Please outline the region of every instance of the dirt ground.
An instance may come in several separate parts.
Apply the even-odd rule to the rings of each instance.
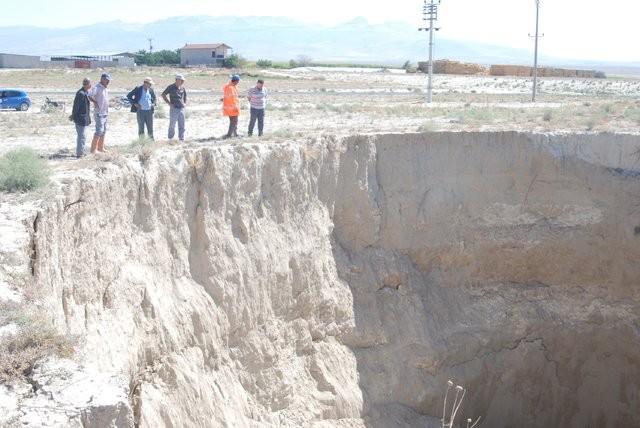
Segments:
[[[434,131],[481,131],[512,130],[546,132],[638,132],[640,121],[640,80],[632,78],[583,79],[539,78],[536,101],[532,102],[532,80],[520,77],[434,75],[431,103],[427,103],[427,74],[409,74],[401,70],[359,69],[300,69],[238,70],[242,78],[239,87],[241,96],[261,77],[269,92],[263,141],[282,141],[328,134],[379,133],[398,133]],[[74,94],[85,75],[97,82],[103,70],[79,70],[75,69],[29,70],[0,69],[0,87],[16,87],[26,90],[34,104],[28,112],[0,111],[0,153],[25,144],[53,159],[73,157],[75,144],[75,130],[68,117]],[[221,115],[221,88],[228,80],[230,70],[210,69],[137,68],[107,70],[113,78],[108,90],[113,103],[148,76],[153,77],[158,95],[172,80],[176,72],[185,73],[188,95],[186,145],[227,144],[220,139],[226,132],[228,120]],[[117,149],[130,146],[138,139],[135,115],[124,108],[120,110],[111,109],[105,147]],[[178,144],[167,140],[168,110],[160,101],[154,128],[157,146]],[[40,111],[46,96],[67,102],[66,111]],[[244,98],[238,131],[246,137],[248,120],[248,106]],[[232,145],[257,140],[255,136],[231,140]]]

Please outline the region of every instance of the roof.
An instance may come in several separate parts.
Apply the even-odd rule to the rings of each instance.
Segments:
[[[220,47],[225,47],[229,49],[231,49],[231,47],[223,43],[219,43],[215,44],[186,44],[181,48],[182,50],[197,49],[216,49]]]

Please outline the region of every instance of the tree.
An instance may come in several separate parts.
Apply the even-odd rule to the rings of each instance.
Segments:
[[[304,54],[297,56],[297,61],[298,65],[302,67],[311,66],[312,64],[312,58],[306,55],[302,55]]]
[[[264,59],[260,59],[256,61],[256,65],[259,67],[268,68],[273,66],[273,64],[271,60]]]
[[[243,57],[238,54],[234,53],[225,58],[224,62],[224,66],[227,68],[240,68],[244,67],[247,63],[247,60]]]
[[[156,52],[148,52],[145,50],[141,50],[136,53],[134,58],[136,63],[140,65],[167,65],[171,64],[175,65],[180,64],[180,50],[176,49],[175,51],[167,50],[163,50]]]

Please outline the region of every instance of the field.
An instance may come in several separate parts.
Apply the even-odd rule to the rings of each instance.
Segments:
[[[17,387],[0,389],[0,426],[105,426],[193,426],[257,426],[416,427],[441,426],[442,394],[449,378],[469,388],[460,417],[481,417],[483,426],[638,426],[638,375],[640,343],[637,339],[640,215],[638,211],[640,80],[633,78],[581,79],[541,78],[534,103],[530,78],[435,75],[432,103],[425,103],[428,75],[386,70],[320,69],[240,69],[242,94],[261,77],[269,90],[265,137],[246,137],[248,113],[244,96],[239,139],[222,140],[228,123],[221,113],[221,87],[229,80],[229,69],[134,68],[109,70],[112,104],[150,75],[159,94],[177,72],[185,74],[188,93],[186,142],[167,141],[168,109],[162,102],[156,114],[156,144],[140,147],[134,113],[111,108],[105,153],[75,159],[75,128],[68,118],[74,94],[85,75],[96,81],[103,70],[0,70],[0,86],[25,89],[34,103],[28,112],[0,111],[0,159],[19,172],[50,173],[51,183],[29,193],[0,193],[0,381],[15,380]],[[23,163],[2,154],[26,145],[39,153]],[[46,97],[67,102],[66,111],[40,109]],[[74,360],[41,359],[54,353]],[[335,138],[358,133],[388,135]]]
[[[338,135],[381,132],[404,133],[431,131],[489,131],[502,130],[548,132],[637,132],[640,124],[640,79],[627,78],[586,79],[539,78],[536,101],[532,102],[532,80],[520,77],[434,75],[432,103],[426,103],[427,74],[407,74],[402,70],[315,68],[300,68],[289,70],[238,70],[242,78],[239,87],[241,95],[259,78],[264,79],[269,93],[264,139],[272,141],[311,137],[329,133]],[[0,69],[0,87],[17,87],[27,91],[34,104],[27,113],[1,111],[0,116],[2,130],[0,153],[27,144],[45,156],[61,158],[74,155],[75,130],[67,118],[74,94],[85,75],[98,81],[101,70],[56,69],[48,70],[22,70]],[[149,75],[155,80],[158,94],[171,82],[176,71],[185,74],[188,96],[186,144],[220,143],[229,121],[221,115],[221,88],[228,80],[229,70],[214,69],[137,68],[107,70],[113,78],[108,91],[114,102]],[[106,147],[129,146],[138,138],[135,116],[126,109],[111,111]],[[167,144],[168,109],[161,103],[155,121],[155,135],[159,146]],[[39,112],[45,97],[67,101],[67,111]],[[248,108],[244,98],[239,130],[246,135]],[[232,141],[236,143],[248,141],[247,137]]]

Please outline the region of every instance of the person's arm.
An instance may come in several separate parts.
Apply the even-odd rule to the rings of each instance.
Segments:
[[[74,99],[71,115],[70,114],[69,119],[70,121],[74,121],[77,116],[81,101],[80,96],[81,95],[77,92]]]
[[[141,96],[142,88],[141,86],[137,86],[127,94],[126,98],[131,102],[132,106],[132,107],[131,111],[134,112],[141,108],[141,106],[138,101],[140,100]]]
[[[96,108],[98,107],[96,99],[95,100],[94,95],[96,91],[96,86],[93,86],[87,93],[87,95],[91,103],[93,103],[95,109]]]
[[[167,90],[165,90],[161,95],[163,99],[167,104],[171,105],[170,101],[167,97]]]
[[[135,87],[134,89],[129,92],[126,96],[132,104],[134,104],[138,101],[137,100],[139,97],[137,93],[139,87]]]

